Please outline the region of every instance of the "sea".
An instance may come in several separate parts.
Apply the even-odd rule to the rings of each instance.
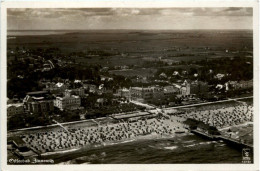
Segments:
[[[191,30],[129,30],[125,29],[119,30],[100,30],[96,29],[98,30],[7,30],[7,35],[10,36],[32,36],[51,35],[55,35],[73,33],[174,33],[172,32],[180,33],[184,33],[191,32],[192,31]],[[193,33],[201,32],[208,33],[213,32],[217,33],[221,33],[240,32],[252,33],[252,30],[192,30]]]
[[[69,31],[67,30],[8,30],[7,33],[8,36],[31,36],[38,35],[36,36],[45,35],[49,35],[64,34],[74,32],[70,30]]]
[[[165,139],[159,139],[141,140],[130,142],[121,143],[105,146],[71,152],[50,156],[47,157],[54,160],[56,164],[185,164],[189,163],[194,164],[211,164],[215,163],[219,164],[234,163],[242,163],[242,149],[235,148],[226,143],[222,141],[212,141],[198,136],[191,133],[183,135],[179,135],[173,138]]]

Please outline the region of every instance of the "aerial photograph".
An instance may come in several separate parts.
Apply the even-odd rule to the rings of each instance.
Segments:
[[[83,164],[254,164],[254,147],[253,66],[253,7],[209,7],[129,8],[105,8],[7,8],[7,50],[6,54],[7,68],[7,143],[7,165],[60,165]]]

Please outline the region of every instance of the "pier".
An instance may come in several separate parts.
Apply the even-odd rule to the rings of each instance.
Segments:
[[[247,144],[243,142],[236,139],[231,138],[224,136],[220,135],[222,136],[218,136],[217,138],[226,142],[229,143],[243,147],[252,148],[253,148],[253,145]]]
[[[227,143],[230,144],[240,147],[253,148],[253,145],[247,144],[243,142],[236,139],[231,138],[221,135],[211,135],[204,132],[203,132],[196,130],[191,130],[191,133],[193,133],[200,136],[205,137],[211,140],[222,140]]]

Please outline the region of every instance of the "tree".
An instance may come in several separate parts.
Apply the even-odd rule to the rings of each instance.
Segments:
[[[13,116],[12,117],[8,119],[7,126],[8,130],[18,129],[21,128],[25,127],[24,117],[23,119],[22,115],[15,115]]]

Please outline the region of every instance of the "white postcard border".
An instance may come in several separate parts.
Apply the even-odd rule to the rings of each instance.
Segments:
[[[0,61],[1,67],[1,94],[0,92],[1,100],[1,169],[5,171],[26,170],[48,170],[52,169],[59,170],[129,170],[201,170],[259,170],[259,7],[257,1],[249,1],[239,2],[235,1],[231,2],[221,1],[209,2],[201,1],[188,1],[179,2],[159,1],[99,1],[81,2],[83,1],[75,2],[41,2],[43,1],[35,2],[30,2],[26,1],[20,2],[1,2],[1,57]],[[6,55],[7,20],[6,11],[7,8],[80,8],[87,8],[85,7],[93,8],[111,7],[126,8],[161,8],[165,7],[169,8],[174,7],[253,7],[253,26],[254,56],[254,122],[256,122],[254,125],[254,164],[146,164],[148,165],[140,164],[122,164],[118,165],[112,164],[101,164],[97,165],[93,164],[89,165],[32,165],[27,166],[23,165],[7,165],[7,136],[6,134],[7,130],[6,97],[7,92],[6,81],[7,76]]]

